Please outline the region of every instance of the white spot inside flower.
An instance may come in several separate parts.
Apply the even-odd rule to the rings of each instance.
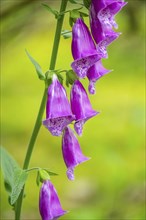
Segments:
[[[74,168],[68,168],[68,169],[66,173],[69,180],[73,181],[74,179]]]

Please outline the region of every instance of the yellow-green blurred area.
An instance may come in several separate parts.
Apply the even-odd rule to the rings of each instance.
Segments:
[[[32,157],[30,167],[36,167],[49,168],[50,170],[59,174],[58,176],[52,176],[51,180],[58,192],[63,208],[69,211],[66,215],[60,218],[68,220],[110,220],[114,219],[119,220],[143,220],[146,218],[145,213],[145,165],[144,161],[145,157],[144,142],[144,83],[145,55],[144,51],[145,37],[144,31],[145,15],[145,1],[129,0],[129,2],[121,12],[116,16],[116,20],[119,25],[118,31],[122,32],[122,35],[108,47],[109,58],[103,61],[105,68],[114,70],[99,80],[96,85],[96,95],[93,96],[89,95],[92,105],[95,110],[100,111],[100,114],[90,120],[85,124],[82,137],[78,137],[83,153],[91,159],[75,168],[75,181],[69,181],[66,176],[66,168],[62,157],[61,146],[61,137],[54,137],[42,126],[38,137],[36,143]],[[1,143],[22,167],[27,147],[37,115],[44,87],[43,82],[38,79],[33,66],[26,55],[25,48],[39,62],[45,72],[49,67],[56,23],[54,16],[47,11],[40,3],[46,3],[55,9],[59,9],[61,0],[48,1],[34,0],[30,1],[26,0],[1,0],[1,94],[2,118]],[[40,218],[38,206],[39,188],[36,184],[36,171],[30,172],[25,191],[26,195],[23,202],[22,217],[23,220],[39,220]],[[57,62],[56,69],[69,69],[70,65],[73,60],[71,53],[71,39],[66,40],[61,37]],[[7,194],[4,188],[2,174],[1,177],[1,219],[14,219],[14,214],[12,209],[7,202]],[[63,29],[71,29],[68,23],[68,14],[66,14]],[[68,9],[80,7],[69,3]],[[87,90],[88,84],[87,79],[82,81]],[[88,18],[86,22],[88,25]]]

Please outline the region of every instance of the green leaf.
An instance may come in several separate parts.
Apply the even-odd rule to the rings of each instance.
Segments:
[[[15,203],[17,200],[26,181],[28,174],[27,172],[21,169],[16,169],[14,172],[14,177],[13,181],[12,190],[10,197],[10,203],[11,205],[15,204]]]
[[[61,74],[60,73],[56,73],[56,74],[58,78],[58,79],[63,86],[63,78]]]
[[[50,175],[49,175],[48,171],[47,171],[44,169],[40,169],[39,172],[40,177],[40,181],[43,182],[45,180],[46,180],[50,179]]]
[[[74,9],[70,11],[70,16],[73,20],[74,18],[74,21],[78,18],[80,17],[80,12],[76,9]]]
[[[72,32],[68,30],[63,30],[61,33],[61,35],[65,38],[63,39],[67,39],[71,37],[72,37]]]
[[[4,178],[4,181],[5,187],[9,194],[11,193],[13,184],[14,172],[14,170],[19,169],[19,167],[17,163],[7,151],[2,147],[0,148],[1,158],[1,167]]]
[[[74,0],[69,0],[70,3],[74,4],[78,4],[78,1]]]
[[[83,18],[84,17],[88,17],[90,15],[86,14],[88,13],[80,12],[80,16]]]
[[[39,170],[37,173],[36,182],[37,186],[39,186],[40,180],[41,182]]]
[[[72,27],[74,23],[73,19],[69,16],[69,23],[71,27]]]
[[[40,66],[37,62],[38,61],[34,61],[36,60],[29,54],[27,50],[25,50],[27,55],[34,66],[36,70],[38,76],[40,80],[45,80],[45,75],[44,75],[42,70]]]
[[[54,176],[58,175],[58,174],[48,170],[49,169],[44,169],[50,176]]]
[[[78,78],[74,71],[72,70],[70,70],[66,72],[66,86],[69,87],[69,83],[71,86],[74,82],[74,81],[78,79]]]
[[[86,8],[89,9],[91,2],[91,0],[83,0],[83,3]]]
[[[59,17],[59,12],[53,9],[49,6],[43,3],[41,4],[50,12],[54,15],[55,15],[55,18],[58,19]]]

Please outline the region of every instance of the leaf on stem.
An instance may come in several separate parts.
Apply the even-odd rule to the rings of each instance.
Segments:
[[[1,157],[1,168],[3,173],[4,179],[4,184],[7,191],[9,195],[9,199],[10,205],[12,205],[13,206],[15,202],[16,202],[23,187],[26,181],[27,177],[28,174],[23,170],[21,169],[17,163],[12,157],[5,149],[1,147],[0,149]]]
[[[91,0],[83,0],[83,3],[86,8],[89,9],[91,2]]]
[[[18,164],[17,163],[7,151],[2,147],[0,148],[1,158],[1,167],[4,178],[4,182],[5,186],[6,189],[9,194],[11,193],[12,189],[14,174],[14,170],[19,168]]]
[[[58,19],[59,17],[59,12],[53,9],[49,6],[43,3],[42,2],[42,6],[43,6],[50,12],[54,15],[55,15],[55,18]]]
[[[58,174],[48,170],[49,169],[44,169],[50,176],[54,176],[58,175]]]
[[[45,80],[45,75],[44,75],[42,70],[40,66],[34,58],[29,54],[27,50],[25,50],[28,57],[34,66],[36,70],[38,76],[40,80]]]
[[[74,4],[78,4],[78,1],[76,0],[69,0],[70,3]]]
[[[10,203],[11,205],[15,204],[15,203],[17,200],[26,181],[28,174],[28,173],[21,169],[16,169],[14,172],[14,176],[12,190],[10,197]]]
[[[69,87],[69,83],[71,86],[74,82],[74,81],[78,79],[78,78],[74,71],[72,70],[68,70],[66,73],[66,86]]]
[[[72,37],[72,31],[67,30],[63,30],[61,33],[61,35],[62,35],[64,39],[68,39],[68,38]]]

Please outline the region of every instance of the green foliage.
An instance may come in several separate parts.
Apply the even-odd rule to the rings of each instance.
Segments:
[[[83,0],[83,3],[86,8],[89,9],[91,2],[91,0]]]
[[[14,205],[18,198],[25,183],[27,179],[28,174],[27,173],[27,172],[21,169],[15,169],[14,174],[13,180],[12,191],[10,197],[10,204],[13,205]]]
[[[58,78],[58,79],[62,85],[63,83],[63,78],[61,74],[59,73],[64,71],[56,70],[50,70],[45,73],[46,77],[46,85],[49,86],[52,82],[53,73],[54,74],[56,74]]]
[[[47,169],[40,169],[42,168],[38,169],[36,180],[36,184],[39,186],[40,182],[44,182],[45,180],[49,180],[50,178],[50,176],[54,176],[59,175],[55,173],[50,171]]]
[[[78,4],[78,1],[76,0],[69,0],[70,3],[74,4]]]
[[[61,33],[61,34],[64,38],[65,39],[71,38],[72,36],[72,31],[67,30],[63,30]]]
[[[62,75],[58,72],[55,74],[57,74],[58,80],[59,80],[62,85],[63,83],[63,79]]]
[[[29,54],[27,50],[26,49],[26,53],[30,60],[34,66],[38,75],[38,78],[41,80],[45,80],[45,75],[44,75],[40,65],[36,62],[38,61],[34,61],[36,60]]]
[[[66,71],[66,86],[69,87],[69,83],[71,86],[74,82],[74,81],[78,79],[78,78],[74,71],[73,70],[70,70]]]
[[[4,179],[4,184],[7,191],[9,195],[9,200],[12,207],[17,200],[25,182],[27,178],[27,173],[19,167],[19,166],[16,162],[11,156],[5,149],[1,147],[1,160],[2,158],[1,164],[1,168],[3,173]]]
[[[2,147],[0,148],[1,160],[1,167],[3,174],[4,178],[4,182],[7,192],[10,194],[12,190],[13,181],[14,177],[14,170],[18,169],[19,167],[17,163],[6,150]]]
[[[89,15],[87,13],[80,11],[83,7],[80,8],[71,10],[70,12],[69,21],[70,26],[71,26],[72,28],[73,24],[77,21],[75,20],[81,17],[83,19],[85,18],[83,17],[88,17]]]
[[[46,170],[42,169],[41,169],[38,171],[40,176],[40,180],[42,183],[45,179],[46,180],[50,179],[50,175],[49,174]]]
[[[59,12],[58,11],[53,9],[49,6],[43,3],[42,6],[44,6],[48,11],[54,15],[57,20],[59,17]]]

